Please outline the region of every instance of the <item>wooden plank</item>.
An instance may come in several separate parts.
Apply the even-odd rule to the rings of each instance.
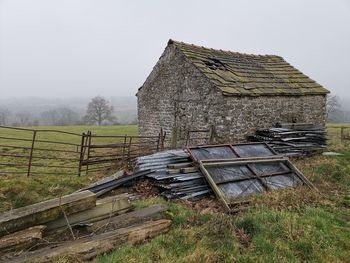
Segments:
[[[44,229],[45,229],[45,226],[41,225],[33,227],[23,230],[19,231],[3,237],[0,240],[0,256],[10,251],[28,248],[35,244],[35,242],[42,238],[42,234]]]
[[[207,181],[211,187],[213,191],[219,200],[224,206],[227,212],[228,211],[229,213],[230,209],[229,205],[227,202],[222,192],[218,187],[207,170],[202,161],[199,161],[201,171],[204,175]]]
[[[53,246],[26,253],[18,257],[7,260],[7,263],[26,262],[51,262],[56,259],[62,258],[62,257],[74,259],[75,262],[90,260],[100,254],[108,252],[127,242],[134,244],[138,243],[148,238],[150,238],[162,233],[166,232],[171,224],[171,220],[161,219],[163,220],[151,221],[147,222],[141,225],[134,226],[123,228],[97,235],[76,240],[77,241],[66,242],[58,246]]]
[[[168,164],[167,167],[171,169],[176,169],[189,167],[193,166],[193,162],[186,162],[182,163],[178,163],[172,164]]]
[[[129,194],[122,194],[115,196],[109,197],[96,201],[96,206],[90,209],[75,213],[67,216],[69,222],[72,226],[76,224],[83,223],[90,223],[94,222],[113,216],[117,214],[121,211],[132,210],[132,205],[129,200]],[[45,233],[62,227],[67,227],[67,222],[65,218],[66,217],[62,217],[57,219],[46,224],[47,228],[46,227]]]
[[[181,170],[181,173],[191,173],[199,171],[198,170],[198,168],[196,167],[186,167],[188,168],[183,168],[179,169]]]
[[[165,217],[165,213],[168,208],[166,205],[155,205],[149,207],[138,210],[109,218],[96,222],[87,228],[88,231],[91,232],[99,233],[107,229],[116,229],[125,227],[136,224],[142,223],[146,221],[164,219]]]
[[[170,175],[173,174],[177,174],[181,172],[181,170],[179,169],[168,169],[167,168],[166,173]]]
[[[96,195],[89,191],[83,191],[81,192],[72,194],[38,203],[6,212],[0,215],[0,236],[1,236],[36,225],[40,225],[56,219],[63,216],[63,212],[68,215],[94,207],[96,204]]]

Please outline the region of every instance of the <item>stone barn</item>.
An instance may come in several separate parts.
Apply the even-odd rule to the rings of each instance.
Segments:
[[[281,122],[298,122],[313,123],[321,126],[325,126],[326,104],[326,96],[329,91],[292,66],[281,57],[273,55],[255,55],[212,49],[169,40],[168,45],[144,83],[137,93],[139,134],[143,136],[159,135],[161,127],[167,134],[168,144],[177,142],[177,146],[184,146],[190,131],[201,130],[211,133],[212,142],[221,143],[243,141],[247,135],[251,134],[258,128],[272,127]]]

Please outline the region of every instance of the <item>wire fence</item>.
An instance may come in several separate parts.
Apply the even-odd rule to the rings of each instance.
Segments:
[[[161,130],[157,136],[142,137],[138,136],[122,135],[98,135],[89,131],[81,133],[82,134],[56,130],[32,129],[2,126],[0,126],[0,175],[21,174],[28,176],[37,174],[76,175],[81,175],[88,174],[89,171],[102,171],[108,169],[112,169],[122,165],[129,165],[135,157],[142,155],[159,151],[164,149],[164,143],[166,134]]]

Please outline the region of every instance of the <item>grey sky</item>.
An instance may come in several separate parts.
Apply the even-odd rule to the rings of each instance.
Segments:
[[[0,93],[2,98],[15,96],[70,97],[103,95],[108,96],[133,96],[149,74],[164,49],[169,38],[209,47],[248,53],[281,55],[290,63],[341,97],[350,97],[349,88],[350,66],[350,0],[325,0],[225,1],[164,1],[70,0],[0,0]]]

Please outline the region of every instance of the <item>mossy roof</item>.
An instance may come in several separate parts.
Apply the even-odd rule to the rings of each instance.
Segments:
[[[282,57],[273,55],[257,55],[245,54],[202,47],[172,40],[169,40],[168,45],[175,45],[189,60],[194,65],[212,82],[222,91],[224,95],[245,95],[249,96],[270,95],[309,95],[326,94],[330,92],[285,61]]]

